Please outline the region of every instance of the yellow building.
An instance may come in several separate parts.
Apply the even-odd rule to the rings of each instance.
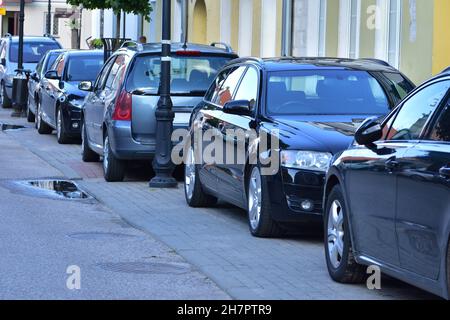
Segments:
[[[219,41],[229,43],[242,56],[258,56],[265,57],[285,55],[300,56],[323,56],[353,58],[375,58],[385,60],[402,71],[418,84],[450,65],[450,18],[450,0],[172,0],[173,34],[174,42],[183,39],[186,28],[189,41],[208,44]],[[161,0],[151,0],[155,10],[150,28],[144,21],[143,32],[151,39],[158,42],[161,31]]]

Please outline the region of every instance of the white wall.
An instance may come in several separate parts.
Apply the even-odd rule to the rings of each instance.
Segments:
[[[261,57],[274,57],[276,54],[276,39],[277,21],[276,17],[277,7],[277,2],[272,0],[262,0],[262,4],[261,25],[261,51],[260,53]]]
[[[252,0],[240,0],[239,5],[239,33],[238,42],[239,50],[238,54],[241,56],[251,56],[252,46],[252,33],[253,33],[252,29],[253,25],[252,16],[253,7]]]

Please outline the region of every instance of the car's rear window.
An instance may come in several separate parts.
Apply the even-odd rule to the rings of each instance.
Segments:
[[[232,59],[231,57],[200,55],[202,56],[172,56],[171,67],[171,93],[181,95],[194,95],[203,96],[208,89],[218,72],[226,63]],[[143,94],[158,94],[158,90],[160,81],[161,64],[159,55],[137,56],[128,77],[126,87],[129,92],[136,92],[140,91]]]
[[[272,114],[334,114],[378,114],[383,115],[389,112],[390,106],[385,93],[378,81],[368,73],[364,71],[340,70],[301,70],[297,71],[279,71],[269,73],[267,91],[267,113]]]
[[[60,46],[55,42],[24,42],[23,49],[23,63],[38,63],[41,59],[49,50],[60,49]],[[10,46],[9,56],[10,61],[17,63],[18,61],[18,42],[13,42]]]
[[[104,60],[102,55],[77,55],[69,58],[67,68],[66,77],[68,81],[95,81],[100,70],[103,65]]]

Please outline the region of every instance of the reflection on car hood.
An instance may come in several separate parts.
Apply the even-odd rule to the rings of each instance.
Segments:
[[[266,130],[279,129],[281,147],[285,149],[295,149],[319,151],[330,152],[334,154],[348,148],[352,143],[354,138],[354,134],[363,120],[374,115],[329,115],[323,116],[309,115],[303,116],[277,116],[270,119],[274,122],[268,122],[263,125]]]
[[[65,90],[70,100],[71,99],[83,99],[87,96],[88,92],[78,89],[78,86],[81,81],[67,81],[69,82],[65,82]]]

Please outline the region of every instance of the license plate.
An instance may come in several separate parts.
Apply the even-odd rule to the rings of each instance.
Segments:
[[[175,113],[175,117],[173,123],[176,124],[181,124],[188,125],[189,123],[190,118],[191,114],[190,113],[182,112],[177,112],[179,113]]]

